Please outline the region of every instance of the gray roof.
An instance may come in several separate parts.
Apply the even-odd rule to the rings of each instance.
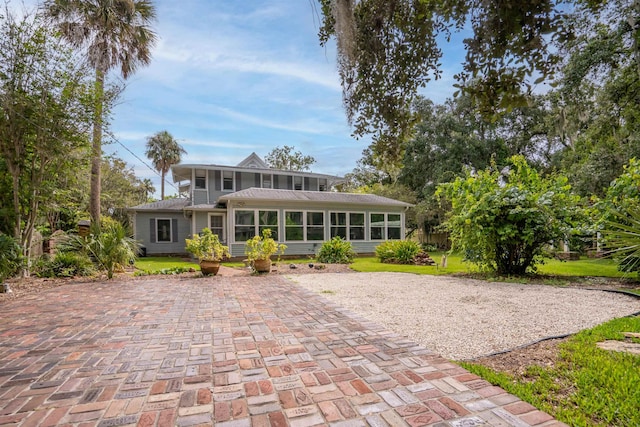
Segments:
[[[182,211],[190,202],[190,200],[186,198],[176,198],[172,199],[168,199],[139,205],[129,208],[129,210],[136,211]]]
[[[279,189],[251,188],[221,196],[218,201],[235,200],[251,200],[280,201],[307,202],[317,202],[347,204],[387,206],[397,206],[408,207],[412,206],[411,204],[388,198],[372,194],[349,193],[314,191],[284,190]]]

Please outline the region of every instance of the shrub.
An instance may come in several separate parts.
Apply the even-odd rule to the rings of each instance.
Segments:
[[[337,236],[328,241],[324,242],[319,251],[317,257],[317,261],[323,263],[332,263],[347,264],[352,263],[356,254],[353,249],[351,243],[342,239],[343,238]]]
[[[104,224],[99,232],[94,230],[89,236],[83,237],[76,235],[69,235],[67,239],[60,245],[60,250],[66,252],[74,252],[87,254],[98,268],[107,272],[107,276],[110,280],[116,271],[123,271],[125,266],[129,263],[135,261],[140,247],[139,243],[127,235],[126,229],[118,222]]]
[[[18,271],[21,265],[22,258],[20,245],[10,236],[0,233],[0,282],[15,275]]]
[[[410,240],[393,240],[384,242],[377,246],[375,250],[377,258],[382,262],[385,263],[412,264],[416,255],[421,251],[421,247],[417,242]]]
[[[41,258],[34,267],[34,274],[39,277],[62,277],[91,276],[96,272],[92,261],[86,254],[75,252],[57,252],[54,257],[49,259],[45,258]]]
[[[578,208],[579,197],[572,194],[566,177],[561,176],[541,177],[536,170],[530,167],[522,156],[513,156],[511,160],[512,165],[507,169],[500,170],[495,163],[486,170],[473,173],[468,170],[465,177],[458,177],[455,181],[439,185],[437,194],[451,202],[452,209],[444,225],[449,232],[454,250],[464,253],[469,260],[486,269],[494,270],[503,275],[520,275],[534,268],[546,255],[544,247],[553,242],[561,242],[571,235],[581,212]]]

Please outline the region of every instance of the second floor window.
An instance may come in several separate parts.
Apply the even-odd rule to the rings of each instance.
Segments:
[[[195,172],[195,189],[206,189],[206,171],[197,169]]]
[[[232,191],[234,187],[233,182],[233,171],[223,171],[223,184],[222,189],[226,191]]]

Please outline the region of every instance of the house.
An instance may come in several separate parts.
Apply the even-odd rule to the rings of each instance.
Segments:
[[[208,227],[228,245],[232,256],[243,256],[246,241],[268,227],[272,230],[272,237],[288,246],[285,255],[315,255],[323,242],[339,236],[351,242],[356,253],[372,253],[380,242],[389,239],[404,239],[405,212],[411,204],[371,194],[356,194],[331,191],[332,187],[341,181],[339,177],[317,173],[271,169],[257,154],[253,153],[236,166],[189,164],[179,164],[172,167],[173,181],[178,184],[181,193],[189,195],[185,198],[169,199],[132,207],[135,238],[145,246],[147,255],[185,254],[185,239]]]

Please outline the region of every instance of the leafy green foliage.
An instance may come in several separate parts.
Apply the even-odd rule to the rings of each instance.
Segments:
[[[194,270],[194,269],[190,267],[178,266],[173,267],[163,268],[159,270],[137,270],[134,274],[134,276],[138,276],[159,275],[177,275],[190,272]]]
[[[0,282],[15,275],[18,271],[21,265],[22,257],[20,245],[11,237],[0,232]]]
[[[586,425],[635,426],[640,425],[640,389],[634,385],[640,383],[640,372],[637,368],[639,356],[628,353],[607,351],[598,348],[595,343],[606,340],[623,340],[622,332],[640,332],[640,318],[636,316],[615,319],[591,329],[580,332],[561,345],[560,360],[552,367],[529,367],[523,377],[515,378],[507,374],[496,372],[479,365],[468,363],[461,363],[465,368],[548,413],[561,421],[574,425]]]
[[[373,142],[376,151],[387,154],[388,159],[401,158],[403,141],[410,133],[414,118],[410,107],[420,88],[426,86],[430,80],[440,78],[442,51],[452,32],[470,26],[474,34],[465,41],[467,53],[462,72],[457,77],[459,90],[471,96],[486,116],[518,106],[526,105],[526,97],[533,85],[552,75],[560,58],[553,44],[567,38],[567,19],[562,9],[552,0],[524,3],[515,1],[497,2],[385,0],[320,0],[324,21],[319,33],[321,44],[325,44],[333,36],[337,42],[338,65],[343,91],[343,98],[348,120],[355,126],[355,135],[374,133]]]
[[[302,171],[306,171],[310,170],[310,166],[316,162],[314,156],[304,155],[299,151],[293,151],[296,147],[284,145],[283,147],[275,147],[265,156],[264,161],[272,168],[281,170]]]
[[[540,263],[545,255],[544,247],[554,242],[561,242],[572,233],[579,213],[577,196],[572,195],[566,178],[561,176],[543,178],[520,156],[514,156],[509,170],[500,171],[495,167],[474,173],[467,171],[466,176],[450,183],[440,184],[437,194],[451,202],[452,210],[444,225],[450,233],[453,251],[462,251],[468,259],[483,268],[496,271],[503,275],[522,275]]]
[[[386,263],[410,264],[414,262],[414,258],[421,250],[420,244],[415,241],[409,240],[389,240],[378,245],[375,249],[376,256],[381,262]]]
[[[11,182],[9,197],[2,199],[3,209],[12,208],[12,213],[5,212],[3,216],[11,221],[9,226],[14,237],[19,240],[24,255],[28,255],[34,230],[40,219],[43,207],[47,208],[54,204],[59,184],[73,175],[73,170],[82,164],[79,159],[87,146],[86,135],[87,126],[90,121],[92,96],[89,85],[90,73],[68,47],[60,43],[53,30],[49,28],[39,15],[12,16],[8,7],[0,11],[0,112],[0,156],[3,160],[0,169],[3,173],[2,183],[7,184],[4,178],[8,175]]]
[[[278,244],[271,236],[272,234],[271,229],[267,228],[262,231],[262,235],[255,236],[246,242],[244,253],[249,261],[263,260],[270,259],[271,255],[283,254],[287,246],[283,244]]]
[[[337,236],[323,243],[316,257],[317,261],[321,263],[328,263],[347,264],[352,263],[356,254],[353,249],[351,242],[345,240],[338,236]]]
[[[186,250],[191,253],[200,260],[219,261],[226,257],[230,257],[229,247],[221,243],[217,234],[214,234],[208,227],[203,229],[201,233],[194,235],[192,239],[186,239]]]
[[[96,272],[92,260],[83,252],[61,252],[57,252],[51,259],[43,258],[38,261],[34,267],[34,274],[39,277],[49,277],[66,278],[80,276],[92,276]]]
[[[125,266],[135,262],[140,247],[139,243],[127,235],[127,231],[123,225],[114,221],[105,221],[101,230],[98,231],[94,228],[89,236],[85,237],[77,235],[69,235],[65,241],[60,244],[59,249],[63,251],[82,253],[88,255],[98,269],[106,271],[108,279],[112,279],[115,272],[124,270]]]
[[[180,163],[182,155],[187,152],[168,131],[164,130],[156,133],[152,136],[147,138],[146,149],[145,154],[152,162],[156,170],[161,173],[161,199],[164,200],[165,196],[165,179],[166,173],[170,171],[171,166]]]

